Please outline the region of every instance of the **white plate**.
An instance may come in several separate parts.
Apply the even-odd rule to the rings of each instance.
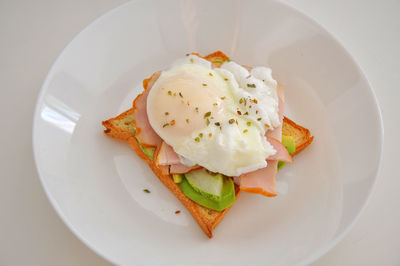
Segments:
[[[365,206],[375,182],[381,156],[383,134],[382,121],[374,94],[364,76],[351,57],[335,39],[316,23],[292,8],[276,1],[134,1],[113,10],[91,24],[70,43],[57,59],[49,73],[41,91],[34,118],[33,141],[36,163],[41,180],[51,202],[68,227],[85,243],[103,257],[117,264],[208,265],[288,265],[309,263],[324,253],[338,242],[351,227]],[[155,71],[163,68],[174,59],[192,51],[204,54],[221,49],[238,62],[248,65],[270,65],[277,80],[284,85],[287,101],[287,115],[309,129],[315,137],[314,144],[295,158],[295,164],[286,166],[278,175],[279,196],[274,199],[243,193],[215,231],[215,236],[212,240],[206,238],[190,215],[126,144],[115,141],[103,135],[101,121],[113,116],[129,108],[134,97],[142,90],[141,81]],[[143,188],[148,188],[152,193],[144,193]],[[177,209],[183,211],[178,215],[174,214]]]

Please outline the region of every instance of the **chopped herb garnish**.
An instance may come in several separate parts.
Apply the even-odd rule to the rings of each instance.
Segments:
[[[228,62],[231,62],[231,60],[229,59],[225,60]]]
[[[244,98],[240,98],[239,102],[241,105],[244,101]]]
[[[195,139],[196,142],[199,142],[200,140],[199,136],[198,138],[197,136]]]
[[[151,193],[150,190],[146,189],[144,189],[142,190],[146,193]]]
[[[198,112],[199,110],[199,108],[197,107],[195,107],[195,111]]]
[[[214,119],[213,115],[212,117],[211,115],[210,119]]]
[[[249,120],[247,123],[247,126],[251,126],[251,122]]]
[[[213,61],[213,63],[224,63],[224,61],[220,60],[217,60]]]
[[[240,116],[242,114],[240,110],[237,110],[237,112]]]
[[[169,89],[168,94],[168,95],[172,95],[172,93]]]
[[[210,121],[207,117],[206,123],[207,127],[210,123]]]
[[[207,86],[207,84],[206,83],[202,83],[203,86]]]
[[[181,100],[181,103],[184,104],[185,104],[184,100]]]
[[[183,96],[181,92],[179,92],[179,96],[183,98]]]
[[[267,124],[265,124],[265,127],[269,128],[270,126]]]
[[[208,112],[204,114],[204,118],[206,118],[210,116],[211,114],[211,112]]]
[[[242,133],[247,133],[249,131],[246,129],[242,131],[244,132]]]
[[[165,115],[169,115],[169,112],[165,112]]]
[[[229,124],[233,124],[235,121],[235,119],[231,119],[227,122],[229,122]]]
[[[249,113],[247,111],[243,114],[245,115],[248,115]]]
[[[190,119],[188,117],[186,120],[186,123],[189,123],[190,121]]]
[[[215,103],[212,105],[217,106],[218,106],[218,103]]]
[[[216,126],[220,126],[220,122],[216,122],[215,124]]]
[[[227,97],[224,97],[226,96],[222,97],[219,99],[223,100]]]
[[[212,76],[214,75],[210,72],[209,75]]]
[[[200,133],[199,136],[201,139],[203,137],[203,133]]]
[[[247,87],[254,88],[256,88],[256,85],[254,84],[247,84]]]
[[[257,118],[257,121],[261,121],[263,119],[261,118]]]
[[[171,126],[175,125],[175,120],[171,120],[170,124]]]
[[[166,126],[169,126],[169,123],[165,123],[163,126],[164,129]]]

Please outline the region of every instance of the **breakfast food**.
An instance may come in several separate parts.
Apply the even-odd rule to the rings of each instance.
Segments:
[[[270,197],[276,196],[275,177],[277,171],[287,162],[292,163],[292,157],[310,144],[313,139],[309,131],[283,116],[284,98],[282,89],[272,77],[270,69],[265,67],[244,67],[232,61],[224,54],[219,51],[204,57],[192,53],[174,63],[166,70],[154,73],[150,78],[143,81],[144,91],[134,100],[132,108],[116,117],[103,122],[106,135],[128,142],[135,151],[150,167],[160,180],[186,207],[208,237],[212,237],[212,232],[235,201],[240,191],[255,193]]]

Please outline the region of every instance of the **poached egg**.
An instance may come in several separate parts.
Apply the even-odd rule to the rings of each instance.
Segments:
[[[267,140],[265,136],[266,131],[271,130],[280,125],[278,109],[277,82],[272,78],[271,69],[264,67],[255,67],[250,71],[235,62],[226,62],[219,68],[213,68],[210,62],[195,55],[191,55],[174,62],[168,69],[163,71],[149,92],[147,100],[147,113],[150,124],[155,131],[166,143],[170,145],[179,156],[183,164],[190,166],[197,164],[213,172],[221,173],[228,176],[238,176],[267,166],[266,158],[276,153],[273,147]]]

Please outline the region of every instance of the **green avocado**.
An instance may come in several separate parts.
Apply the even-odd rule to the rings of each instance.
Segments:
[[[288,150],[289,154],[293,154],[296,150],[296,145],[294,140],[292,136],[288,136],[282,135],[282,143],[286,148]]]
[[[182,179],[182,181],[178,184],[184,194],[189,198],[200,205],[217,211],[221,211],[231,206],[235,201],[235,190],[233,182],[231,178],[222,176],[223,181],[221,194],[219,201],[214,198],[208,197],[197,191],[195,191],[200,189],[196,187],[196,190],[191,186],[186,177]],[[214,177],[210,173],[209,176]],[[215,181],[210,181],[213,182]]]
[[[221,195],[223,186],[223,176],[220,174],[211,174],[204,169],[195,170],[191,171],[185,175],[186,179],[194,190],[206,197],[219,201],[221,199]]]
[[[296,145],[294,140],[293,137],[289,136],[282,135],[282,143],[286,148],[290,155],[294,153],[296,149]],[[278,170],[280,170],[286,163],[287,162],[279,161],[278,164]]]
[[[146,155],[148,157],[152,160],[153,160],[154,156],[155,148],[149,148],[143,147],[139,142],[139,145],[142,150]]]
[[[173,174],[173,179],[175,183],[180,183],[182,181],[183,177],[183,175],[179,174]]]

